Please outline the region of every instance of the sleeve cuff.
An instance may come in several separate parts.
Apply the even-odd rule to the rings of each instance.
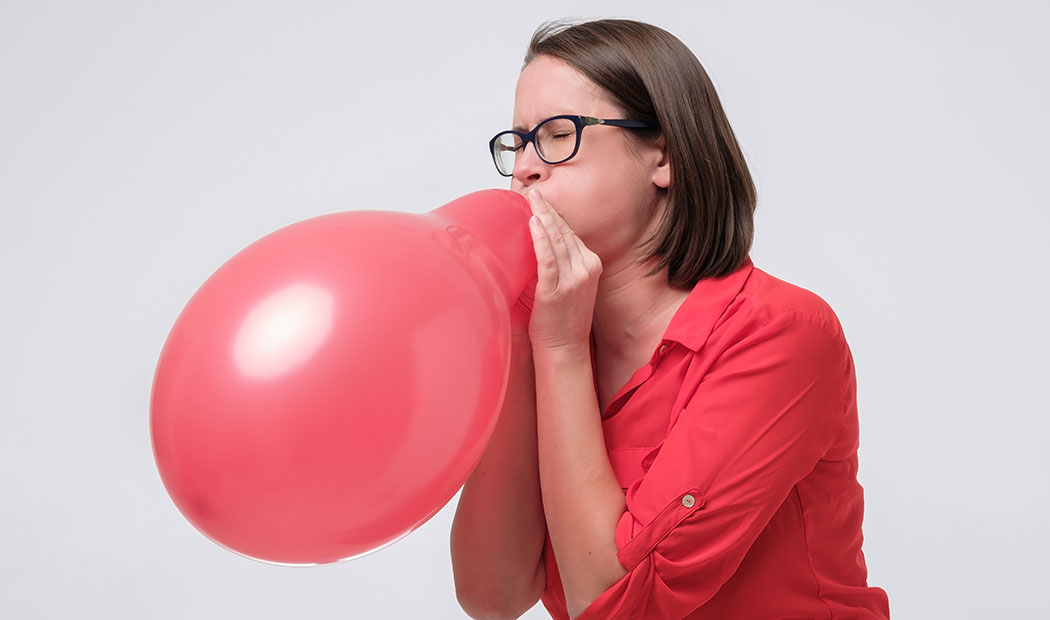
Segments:
[[[703,507],[705,500],[699,489],[692,488],[677,496],[664,507],[648,525],[643,524],[636,520],[629,508],[620,517],[615,530],[615,538],[618,551],[617,558],[627,571],[631,571],[643,559],[683,520],[697,510]]]

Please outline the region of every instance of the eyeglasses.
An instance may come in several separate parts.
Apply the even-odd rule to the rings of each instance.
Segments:
[[[583,127],[591,125],[604,125],[640,129],[655,129],[657,125],[640,121],[624,119],[601,119],[587,116],[573,115],[558,115],[542,121],[529,132],[514,130],[508,130],[498,133],[489,143],[490,151],[497,169],[502,176],[511,177],[516,159],[524,151],[524,147],[531,141],[542,161],[552,165],[563,163],[575,156],[579,149]]]

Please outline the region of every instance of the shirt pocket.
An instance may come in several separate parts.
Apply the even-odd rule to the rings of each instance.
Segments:
[[[626,491],[631,485],[645,475],[652,460],[646,456],[658,448],[652,447],[625,447],[607,450],[611,466],[622,490]]]

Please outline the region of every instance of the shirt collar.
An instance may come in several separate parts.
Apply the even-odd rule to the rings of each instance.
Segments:
[[[724,277],[701,279],[695,286],[673,316],[665,332],[663,339],[678,342],[695,352],[705,344],[716,322],[743,287],[754,268],[750,255],[746,255],[745,259],[738,269]]]

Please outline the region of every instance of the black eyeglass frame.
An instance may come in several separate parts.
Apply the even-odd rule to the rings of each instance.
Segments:
[[[577,115],[558,115],[543,120],[530,131],[507,130],[499,132],[490,140],[489,147],[494,164],[501,175],[505,177],[512,177],[514,172],[504,173],[500,166],[496,149],[496,144],[503,135],[510,134],[518,136],[522,142],[520,147],[523,151],[531,141],[538,156],[546,163],[552,165],[563,163],[573,158],[578,152],[581,142],[583,128],[590,125],[605,125],[637,129],[656,129],[658,125],[641,121],[626,119],[602,119],[593,117]],[[551,161],[545,158],[536,146],[535,137],[539,129],[549,122],[561,119],[566,119],[574,121],[576,139],[574,148],[569,156],[556,161]]]

